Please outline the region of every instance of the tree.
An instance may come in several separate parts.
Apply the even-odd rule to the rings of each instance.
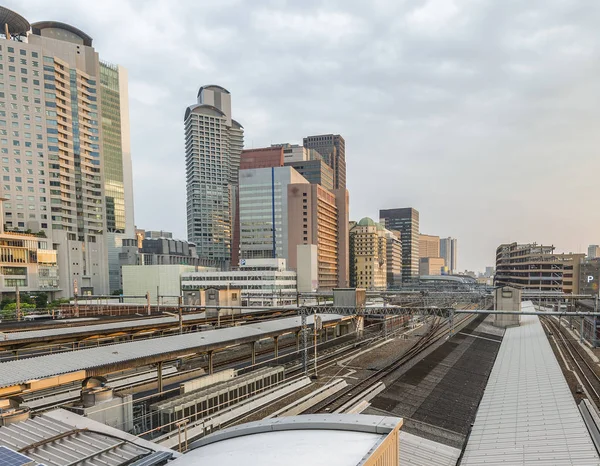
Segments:
[[[46,308],[48,303],[48,298],[47,293],[37,293],[35,297],[35,304],[37,308]]]
[[[123,294],[123,290],[121,289],[119,289],[114,291],[110,294],[113,296],[119,296]]]

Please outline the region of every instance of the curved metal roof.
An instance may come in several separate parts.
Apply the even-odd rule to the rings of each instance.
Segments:
[[[184,120],[186,120],[191,112],[196,109],[200,108],[204,108],[209,109],[216,112],[221,116],[225,116],[225,114],[219,109],[218,108],[211,105],[205,104],[198,104],[190,106],[185,110]]]
[[[208,89],[217,90],[230,94],[230,92],[226,89],[221,86],[212,84],[208,85],[205,85],[200,87],[197,95],[198,97],[203,89]]]
[[[7,8],[0,6],[0,25],[2,29],[0,32],[4,33],[5,24],[8,25],[8,29],[10,34],[24,34],[30,30],[30,25],[28,21],[23,17],[17,13]]]
[[[72,33],[80,37],[83,41],[84,45],[88,46],[92,46],[92,37],[75,27],[65,23],[56,21],[39,21],[41,22],[32,23],[31,26],[35,33],[40,31],[44,29],[53,28],[62,29]]]

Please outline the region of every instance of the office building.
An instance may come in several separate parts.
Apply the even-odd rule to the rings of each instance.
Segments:
[[[190,265],[174,264],[154,265],[123,265],[122,270],[123,294],[126,296],[144,296],[148,294],[152,304],[158,303],[163,304],[174,305],[178,305],[178,297],[181,293],[181,280],[184,273],[189,272],[194,272],[198,268]],[[147,298],[128,298],[128,302],[143,304],[147,302]],[[158,296],[161,297],[159,302]]]
[[[232,231],[236,210],[236,200],[240,157],[243,147],[243,127],[232,118],[231,105],[231,94],[224,88],[214,85],[200,87],[197,97],[197,103],[187,108],[184,117],[185,131],[187,209],[187,220],[188,240],[196,244],[200,257],[217,260],[227,263],[231,260]]]
[[[388,288],[392,288],[401,286],[402,278],[402,252],[401,233],[394,230],[386,230],[385,233],[387,244],[386,262],[387,268],[387,284]]]
[[[440,258],[440,240],[439,236],[420,234],[419,237],[419,258]]]
[[[397,208],[380,210],[380,221],[386,229],[399,231],[401,233],[403,262],[402,277],[403,280],[408,280],[419,277],[419,242],[420,238],[419,231],[419,213],[416,209],[410,208]]]
[[[196,293],[197,297],[199,291],[209,288],[224,289],[241,289],[242,305],[247,306],[267,306],[295,304],[297,299],[296,272],[287,270],[285,259],[249,259],[244,261],[237,270],[225,271],[184,272],[181,277],[181,288],[187,302],[191,297],[191,293]]]
[[[0,90],[0,148],[3,172],[2,195],[6,198],[3,222],[8,230],[42,232],[48,239],[48,248],[57,251],[60,296],[71,296],[75,294],[104,294],[108,292],[107,213],[104,182],[106,178],[103,145],[109,142],[103,135],[101,68],[98,53],[93,49],[91,37],[71,25],[52,21],[37,22],[31,25],[16,13],[0,7],[1,28],[9,33],[2,42]]]
[[[163,238],[172,239],[173,237],[173,233],[171,232],[160,230],[141,230],[142,234],[142,237],[146,239],[152,239]]]
[[[102,129],[101,133],[104,165],[104,183],[106,214],[106,233],[109,279],[109,288],[111,293],[121,288],[119,255],[123,240],[132,237],[135,229],[134,220],[133,190],[129,119],[128,88],[128,80],[127,71],[121,66],[100,61],[100,99],[102,118]]]
[[[353,226],[349,233],[350,241],[351,271],[351,286],[368,290],[384,290],[387,286],[387,245],[386,230],[381,224],[374,221],[366,216]]]
[[[484,277],[489,278],[493,277],[495,273],[495,270],[493,266],[486,266],[485,268]]]
[[[600,256],[600,245],[589,245],[588,248],[588,252],[587,257],[588,259],[592,259],[599,258]]]
[[[421,257],[420,260],[419,276],[436,276],[441,275],[444,271],[445,266],[445,262],[443,258],[439,257]]]
[[[284,144],[274,144],[270,147],[282,147],[284,154],[284,163],[293,162],[297,162],[315,160],[323,160],[323,158],[317,150],[296,144],[282,143]]]
[[[555,247],[539,245],[535,243],[523,244],[512,243],[508,244],[501,244],[496,250],[496,265],[495,286],[513,286],[526,291],[531,290],[541,292],[561,292],[571,294],[579,294],[580,265],[586,254],[563,254],[555,253]]]
[[[440,256],[445,260],[445,265],[448,269],[451,274],[458,272],[457,263],[457,240],[453,238],[449,237],[440,239]]]
[[[309,149],[314,149],[322,156],[324,161],[333,169],[334,183],[334,189],[346,189],[346,170],[345,147],[345,139],[340,135],[329,134],[325,135],[309,136],[303,139],[303,146]]]
[[[265,259],[269,258],[288,259],[288,238],[291,234],[288,224],[288,186],[304,184],[310,186],[306,180],[291,167],[272,167],[240,170],[239,179],[239,190],[240,260],[249,259]]]
[[[311,184],[318,184],[331,191],[334,189],[333,169],[322,160],[307,160],[309,161],[285,162],[285,166],[291,167],[299,173]]]
[[[297,269],[297,245],[312,244],[317,245],[319,290],[328,290],[338,287],[347,287],[349,278],[348,233],[348,192],[344,189],[330,191],[319,185],[306,183],[288,185],[288,264],[291,269]]]
[[[263,148],[243,150],[241,153],[239,170],[252,169],[259,168],[280,167],[284,165],[284,155],[282,147],[269,147],[267,148]]]

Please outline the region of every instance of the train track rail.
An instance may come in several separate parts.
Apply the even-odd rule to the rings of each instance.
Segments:
[[[554,340],[565,356],[569,364],[578,377],[591,401],[600,407],[600,376],[597,371],[587,360],[583,353],[582,349],[578,348],[579,344],[575,344],[558,324],[550,317],[541,317],[541,322],[546,328],[547,334],[553,336]]]

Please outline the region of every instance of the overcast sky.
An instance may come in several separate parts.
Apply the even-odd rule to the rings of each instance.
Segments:
[[[600,136],[600,1],[594,0],[482,0],[260,1],[256,0],[154,1],[9,0],[4,3],[31,21],[52,20],[67,22],[91,35],[102,59],[125,66],[129,70],[130,108],[136,223],[139,228],[172,230],[178,238],[186,238],[185,181],[183,116],[186,107],[196,102],[197,89],[204,84],[220,84],[232,93],[233,117],[245,127],[245,148],[260,147],[281,142],[301,143],[306,134],[341,133],[346,141],[347,172],[352,220],[367,216],[377,219],[379,208],[414,207],[420,211],[421,233],[458,237],[460,269],[479,270],[494,263],[496,246],[506,241],[549,243],[566,252],[584,251],[589,243],[600,243],[599,158]]]

